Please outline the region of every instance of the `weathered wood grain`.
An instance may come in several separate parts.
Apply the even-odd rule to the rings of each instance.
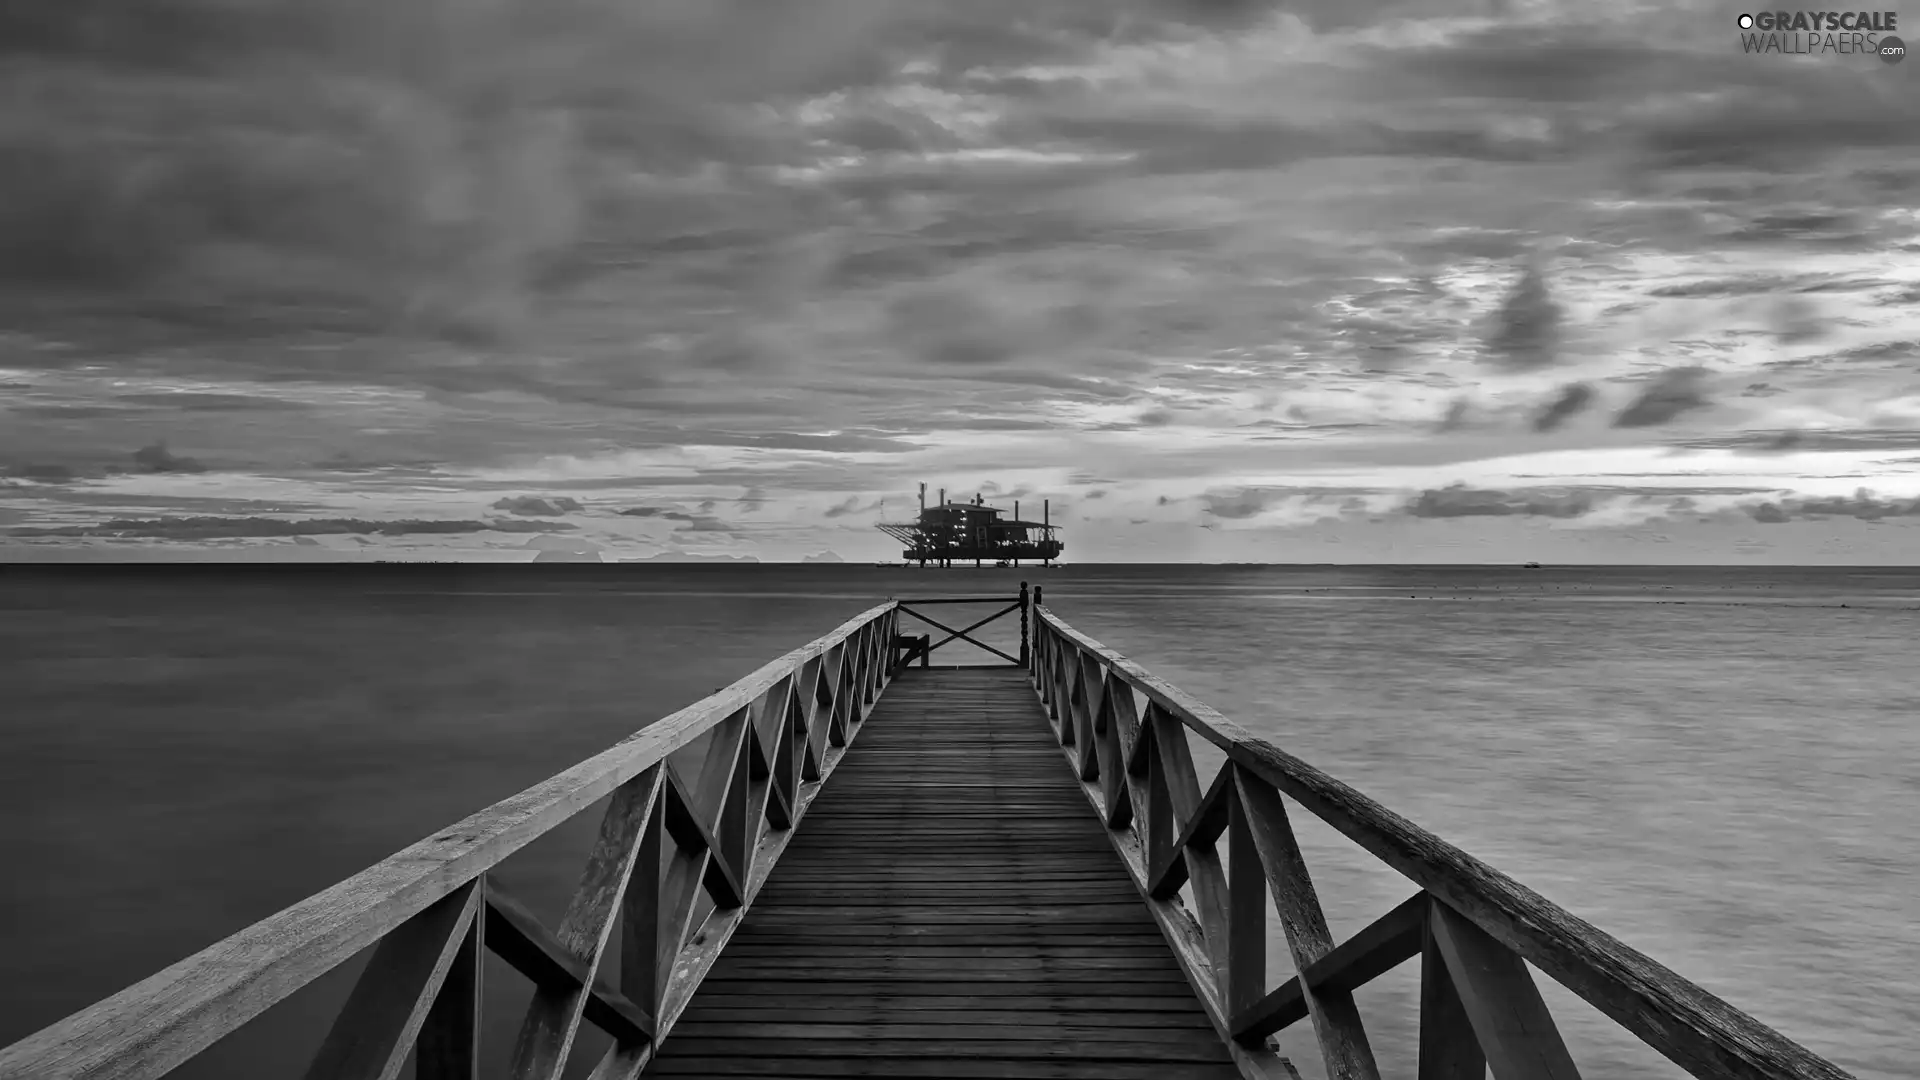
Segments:
[[[616,790],[604,814],[600,831],[580,882],[553,940],[577,966],[579,984],[548,983],[537,987],[515,1045],[510,1074],[517,1080],[558,1080],[566,1068],[588,1000],[642,844],[642,831],[655,808],[665,765],[656,765]],[[638,1006],[647,1016],[653,1013],[649,1005]]]
[[[539,988],[584,989],[584,1018],[620,1039],[636,1042],[650,1040],[654,1031],[654,1018],[643,1008],[594,975],[581,960],[572,954],[527,908],[490,882],[486,887],[485,901],[487,918],[486,939],[489,948]]]
[[[1221,799],[1227,810],[1229,920],[1228,925],[1228,965],[1221,987],[1222,1003],[1230,1016],[1263,998],[1266,987],[1267,878],[1242,801],[1230,794]],[[1196,815],[1197,822],[1205,815]]]
[[[1305,990],[1309,987],[1321,991],[1354,990],[1420,953],[1426,930],[1428,895],[1420,892],[1335,947],[1271,993],[1236,1014],[1233,1029],[1237,1037],[1254,1038],[1267,1036],[1309,1015]]]
[[[1226,874],[1214,844],[1193,839],[1182,847],[1177,835],[1168,860],[1182,863],[1193,895],[1193,912],[1205,937],[1205,947],[1217,981],[1228,965],[1227,929],[1229,920]],[[1162,764],[1174,821],[1180,824],[1180,836],[1186,835],[1188,823],[1207,816],[1202,812],[1206,802],[1190,747],[1178,719],[1163,710],[1149,710],[1149,722],[1155,726],[1155,751]],[[1166,898],[1156,892],[1155,899]]]
[[[1172,843],[1164,864],[1157,867],[1149,889],[1157,899],[1168,899],[1177,893],[1189,880],[1189,870],[1184,854],[1196,846],[1210,849],[1227,827],[1230,812],[1229,801],[1233,796],[1231,768],[1223,767],[1217,774],[1197,806],[1192,810],[1179,834]]]
[[[470,883],[407,921],[378,944],[306,1073],[307,1080],[393,1080],[400,1072],[476,912],[477,889]]]
[[[1451,911],[1443,902],[1430,905],[1429,926],[1480,1048],[1496,1080],[1578,1080],[1579,1073],[1523,960],[1470,922]]]
[[[479,915],[487,877],[483,875],[470,884],[475,907],[416,1042],[416,1080],[480,1080],[480,1037],[483,1025],[485,940],[484,934],[486,919]]]
[[[1423,911],[1420,985],[1418,1069],[1417,1080],[1487,1080],[1487,1060],[1474,1033],[1472,1023],[1433,934],[1428,916]]]
[[[1236,794],[1271,888],[1271,895],[1297,971],[1306,971],[1334,950],[1331,935],[1280,796],[1229,762],[1226,768],[1234,771]],[[1306,984],[1304,994],[1330,1080],[1378,1080],[1378,1069],[1351,991],[1333,987],[1319,988]]]

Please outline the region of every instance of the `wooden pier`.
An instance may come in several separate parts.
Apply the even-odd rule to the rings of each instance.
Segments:
[[[1528,965],[1558,981],[1697,1078],[1839,1080],[1848,1074],[1450,844],[1238,726],[1058,619],[1023,588],[1020,597],[955,600],[996,604],[998,612],[957,631],[919,611],[928,600],[889,601],[609,749],[0,1052],[2,1080],[160,1077],[325,973],[365,953],[365,966],[305,1074],[310,1078],[393,1078],[412,1065],[419,1080],[562,1077],[585,1024],[611,1035],[593,1080],[647,1076],[1285,1078],[1297,1075],[1268,1039],[1291,1023],[1310,1023],[1329,1078],[1380,1076],[1352,991],[1405,961],[1420,963],[1419,1080],[1577,1078]],[[1346,941],[1334,942],[1289,822],[1290,805],[1315,814],[1408,879],[1413,893]],[[564,916],[550,929],[488,873],[510,855],[594,804],[605,804],[597,839]],[[481,959],[490,950],[534,985],[522,1017],[485,1016]],[[1007,659],[1003,667],[932,667],[935,648],[962,639]],[[502,1019],[518,1026],[510,1062],[482,1061],[479,1033]],[[972,637],[984,622],[1019,613],[1018,657]],[[1267,934],[1283,935],[1294,971],[1278,981],[1265,970]],[[1194,741],[1216,746],[1225,761],[1206,783],[1194,766]],[[948,636],[903,633],[902,617],[920,618]]]

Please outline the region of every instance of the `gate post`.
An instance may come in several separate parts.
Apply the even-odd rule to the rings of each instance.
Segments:
[[[1029,587],[1027,582],[1022,581],[1020,585],[1019,599],[1021,630],[1020,663],[1023,668],[1030,668],[1028,606],[1029,608]]]

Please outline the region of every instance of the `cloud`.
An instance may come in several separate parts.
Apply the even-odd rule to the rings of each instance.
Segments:
[[[1665,285],[1649,290],[1647,295],[1660,298],[1726,298],[1779,292],[1788,287],[1790,279],[1783,275],[1771,274],[1744,278],[1712,279]]]
[[[439,338],[485,348],[536,333],[609,277],[640,277],[695,237],[709,250],[735,250],[830,204],[757,179],[747,170],[806,158],[808,144],[751,104],[874,83],[897,68],[891,37],[928,13],[917,0],[819,0],[803,13],[738,2],[559,0],[346,0],[317,6],[292,0],[153,0],[136,8],[87,1],[66,5],[0,5],[0,44],[7,89],[0,111],[0,303],[44,326],[91,334],[90,345],[129,349],[132,336],[305,344],[367,335]],[[323,359],[272,349],[231,350],[238,366],[389,381],[418,385],[586,393],[565,365],[469,354],[444,364],[427,349],[350,345]],[[644,378],[631,351],[585,380],[630,385]],[[269,406],[212,399],[170,403],[204,412]]]
[[[77,479],[77,474],[72,467],[62,464],[22,463],[6,468],[4,475],[11,477],[43,483],[67,483]]]
[[[1590,512],[1594,505],[1592,497],[1584,492],[1505,491],[1470,488],[1462,482],[1443,488],[1426,490],[1417,494],[1401,508],[1403,513],[1418,518],[1438,518],[1517,515],[1556,518],[1577,518]]]
[[[1530,263],[1524,269],[1493,318],[1484,346],[1484,354],[1491,364],[1510,370],[1529,370],[1550,366],[1558,360],[1563,313],[1549,293],[1543,271]]]
[[[1286,492],[1247,488],[1229,492],[1208,492],[1201,495],[1205,512],[1223,519],[1236,520],[1254,517],[1275,505],[1286,497]]]
[[[620,516],[660,519],[684,524],[686,528],[677,531],[697,532],[730,533],[735,531],[732,525],[707,513],[691,513],[675,509],[650,506],[642,506],[625,509],[619,512]]]
[[[1471,426],[1473,419],[1473,406],[1470,400],[1464,397],[1459,397],[1451,401],[1443,415],[1433,426],[1434,433],[1443,434],[1463,430]]]
[[[1704,393],[1708,372],[1702,367],[1690,366],[1666,370],[1656,376],[1638,396],[1616,415],[1612,425],[1617,428],[1636,428],[1662,425],[1688,412],[1707,408],[1712,404]]]
[[[285,537],[312,535],[376,535],[389,537],[416,534],[457,534],[487,531],[506,532],[544,532],[572,530],[576,526],[562,522],[543,522],[448,520],[372,520],[344,518],[288,520],[257,517],[188,517],[147,519],[114,519],[91,525],[13,528],[7,534],[18,537],[106,538],[150,538],[183,541],[237,538]]]
[[[1675,445],[1693,449],[1722,449],[1755,453],[1850,451],[1902,451],[1920,449],[1920,431],[1897,429],[1880,430],[1759,430],[1721,435],[1695,437],[1679,441]]]
[[[920,449],[917,444],[901,439],[850,432],[812,433],[776,432],[763,434],[723,435],[706,434],[700,437],[700,444],[753,446],[774,449],[807,450],[826,452],[857,452],[902,453]]]
[[[1567,421],[1587,408],[1594,398],[1594,391],[1585,383],[1574,383],[1566,385],[1555,398],[1536,413],[1532,421],[1533,430],[1540,432],[1549,432],[1561,426]]]
[[[863,505],[857,496],[850,496],[840,503],[827,509],[822,516],[831,519],[879,511],[884,503],[884,497]]]
[[[909,354],[930,363],[966,366],[1000,364],[1025,354],[1027,343],[1018,329],[1008,324],[1005,314],[989,307],[981,298],[955,288],[921,288],[903,294],[892,302],[887,310],[890,338]]]
[[[542,498],[533,496],[504,497],[492,504],[491,508],[522,516],[553,517],[584,510],[582,503],[569,497]]]
[[[240,393],[214,392],[172,391],[168,392],[119,394],[113,400],[118,403],[177,409],[192,412],[305,411],[311,408],[310,404],[263,395]]]
[[[1759,503],[1745,508],[1754,520],[1767,523],[1779,523],[1791,520],[1794,515],[1814,517],[1850,517],[1865,521],[1877,521],[1891,517],[1920,516],[1920,497],[1906,498],[1881,498],[1863,487],[1850,496],[1827,496],[1795,497]]]
[[[577,537],[562,537],[546,535],[540,535],[529,539],[522,547],[540,552],[533,561],[538,562],[603,562],[602,553],[604,549],[597,545]]]
[[[173,455],[163,442],[156,442],[133,452],[132,459],[143,471],[155,473],[198,473],[206,471],[206,466],[195,458]]]

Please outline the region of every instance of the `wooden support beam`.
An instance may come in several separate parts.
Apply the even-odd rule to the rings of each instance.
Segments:
[[[394,1080],[399,1074],[445,978],[455,960],[477,909],[478,885],[470,882],[404,923],[380,941],[305,1074],[308,1080]]]
[[[1206,948],[1216,976],[1228,965],[1227,929],[1229,920],[1226,876],[1219,857],[1210,844],[1193,844],[1183,847],[1175,845],[1169,859],[1184,859],[1186,875],[1191,883],[1195,915],[1205,935]],[[1199,815],[1204,798],[1184,728],[1176,717],[1161,710],[1152,713],[1159,759],[1163,765],[1174,821],[1191,822]]]
[[[845,643],[823,655],[823,665],[817,689],[821,710],[826,722],[825,743],[827,748],[843,748],[848,744],[849,734],[845,716],[842,688],[847,678]]]
[[[1423,913],[1421,923],[1422,938],[1418,1034],[1419,1043],[1417,1080],[1487,1080],[1487,1063],[1456,985],[1446,966],[1431,926],[1431,915]]]
[[[1102,767],[1110,782],[1107,810],[1107,824],[1110,829],[1123,830],[1130,827],[1135,817],[1136,805],[1144,805],[1144,774],[1134,772],[1131,756],[1141,729],[1131,687],[1115,673],[1108,672],[1108,688],[1104,697],[1109,715],[1111,760]]]
[[[715,826],[722,866],[733,871],[732,891],[744,904],[752,850],[752,841],[757,834],[764,804],[750,807],[753,783],[751,779],[750,745],[755,737],[749,728],[743,733],[741,744],[735,752],[732,779],[721,805]]]
[[[1431,932],[1494,1080],[1578,1080],[1579,1074],[1523,959],[1442,902],[1435,902],[1430,911]]]
[[[703,881],[716,903],[725,908],[738,908],[745,900],[744,886],[734,867],[729,865],[722,848],[710,825],[702,819],[674,770],[669,765],[663,793],[664,824],[678,846],[683,849],[704,851],[708,856]]]
[[[583,1008],[584,1019],[619,1039],[635,1043],[652,1038],[653,1019],[642,1007],[598,978],[590,979],[584,965],[574,958],[530,911],[489,882],[486,894],[487,921],[486,938],[488,948],[539,987],[590,987]]]
[[[1081,655],[1074,667],[1074,677],[1081,693],[1081,707],[1076,710],[1076,744],[1078,751],[1076,762],[1077,777],[1084,783],[1096,780],[1100,777],[1099,743],[1100,717],[1103,707],[1102,676],[1098,666],[1091,658]]]
[[[1231,763],[1226,763],[1219,771],[1170,848],[1164,864],[1155,867],[1150,886],[1151,895],[1156,899],[1170,899],[1190,879],[1185,853],[1195,847],[1210,849],[1229,824],[1230,802],[1234,796]]]
[[[617,789],[604,813],[599,834],[581,879],[552,942],[567,958],[578,981],[538,983],[515,1045],[510,1073],[514,1080],[560,1080],[565,1070],[607,945],[641,847],[642,831],[655,808],[665,767],[658,764]]]
[[[821,777],[821,762],[816,731],[812,724],[813,710],[808,706],[812,692],[810,688],[803,694],[800,680],[796,680],[792,701],[789,707],[789,721],[792,725],[796,759],[799,770],[799,781],[807,783],[817,782]]]
[[[1286,935],[1296,971],[1305,972],[1334,948],[1319,901],[1290,825],[1281,795],[1255,776],[1230,763],[1238,772],[1237,790],[1269,881],[1275,906]],[[1379,1071],[1350,990],[1316,990],[1308,986],[1305,996],[1330,1080],[1379,1080]]]
[[[1419,892],[1338,945],[1274,991],[1236,1013],[1232,1025],[1236,1037],[1246,1040],[1262,1038],[1310,1016],[1304,986],[1322,993],[1355,990],[1420,953],[1426,933],[1428,895]]]
[[[484,874],[472,884],[472,911],[466,920],[467,926],[416,1041],[416,1080],[480,1080],[480,1043],[484,1013],[484,931],[487,920],[480,915],[486,880]]]
[[[1231,790],[1224,790],[1218,779],[1208,797],[1219,791],[1218,801],[1227,808],[1228,935],[1226,972],[1221,973],[1220,990],[1224,1013],[1230,1017],[1262,998],[1266,987],[1267,879],[1243,804]],[[1229,788],[1234,782],[1230,763],[1220,771]]]
[[[664,805],[668,792],[662,791],[662,810],[649,821],[624,907],[621,947],[621,992],[642,1005],[650,1016],[661,1016],[678,955],[710,855],[707,847],[689,848],[671,842],[665,823]]]

